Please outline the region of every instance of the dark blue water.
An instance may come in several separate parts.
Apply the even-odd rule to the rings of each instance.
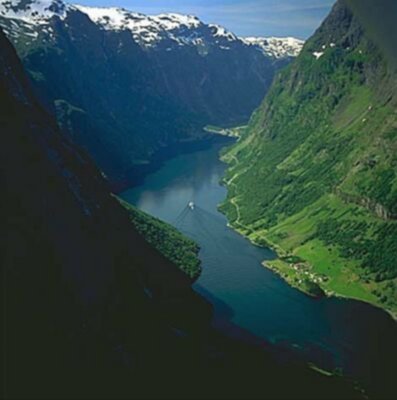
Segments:
[[[225,199],[226,189],[219,184],[226,167],[219,159],[220,144],[209,149],[179,156],[165,163],[161,169],[147,177],[142,185],[126,191],[120,196],[140,209],[173,225],[200,245],[203,271],[194,288],[212,301],[215,307],[214,325],[224,330],[226,319],[255,335],[277,345],[287,346],[309,360],[326,369],[340,368],[344,373],[358,377],[377,386],[386,384],[397,353],[397,325],[385,312],[360,302],[337,299],[313,299],[286,284],[282,279],[261,265],[262,261],[275,257],[271,250],[257,247],[228,227],[226,218],[217,211],[217,205]],[[185,211],[186,206],[192,199],[198,207],[193,211]]]

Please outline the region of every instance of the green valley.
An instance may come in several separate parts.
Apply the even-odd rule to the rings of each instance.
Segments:
[[[1,398],[8,399],[292,399],[397,399],[395,364],[397,357],[397,88],[397,0],[278,0],[213,0],[200,3],[165,0],[131,5],[103,0],[90,5],[72,4],[63,0],[0,0],[0,108],[2,207],[3,342],[1,351],[3,366]],[[306,43],[308,37],[328,13],[328,18]],[[243,36],[215,23],[218,19]],[[268,22],[280,18],[279,28]]]
[[[370,12],[374,6],[370,1],[341,0],[306,45],[298,58],[278,74],[264,102],[252,116],[249,126],[238,143],[225,152],[222,159],[230,165],[225,181],[228,188],[228,198],[220,208],[229,218],[231,225],[259,245],[269,245],[279,252],[280,259],[267,264],[292,285],[312,294],[319,294],[319,287],[327,293],[362,300],[384,308],[396,316],[397,312],[397,76],[390,41],[396,29],[385,15],[392,15],[397,5],[384,0],[376,13]],[[385,18],[379,18],[379,12],[384,12]]]

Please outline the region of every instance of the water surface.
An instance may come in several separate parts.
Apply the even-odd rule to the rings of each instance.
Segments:
[[[314,299],[289,286],[275,274],[261,265],[262,261],[276,256],[271,250],[257,247],[228,227],[226,217],[217,211],[217,205],[225,199],[226,189],[219,184],[226,167],[219,159],[218,155],[221,145],[214,145],[209,149],[179,156],[165,163],[161,169],[147,177],[142,185],[126,191],[120,196],[140,209],[173,225],[200,245],[200,257],[204,271],[194,287],[215,305],[214,325],[226,330],[228,325],[225,320],[232,322],[256,336],[278,345],[287,346],[321,367],[328,369],[339,369],[372,384],[375,389],[393,384],[392,367],[397,356],[397,325],[385,312],[363,303],[333,298]],[[193,211],[185,209],[189,201],[194,201],[197,206]]]

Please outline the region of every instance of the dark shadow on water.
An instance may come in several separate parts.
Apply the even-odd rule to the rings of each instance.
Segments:
[[[213,328],[221,334],[238,343],[249,345],[251,349],[256,349],[259,358],[262,354],[263,359],[274,363],[278,366],[293,366],[304,369],[309,368],[309,364],[315,364],[322,365],[327,371],[336,371],[332,354],[321,347],[313,344],[304,349],[298,346],[292,346],[288,340],[271,343],[263,338],[256,336],[251,332],[232,322],[234,312],[229,306],[200,285],[196,284],[194,288],[196,292],[206,298],[214,307],[214,315],[212,323]]]

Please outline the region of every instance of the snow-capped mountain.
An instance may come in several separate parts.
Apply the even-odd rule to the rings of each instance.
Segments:
[[[296,38],[290,37],[281,38],[275,37],[247,37],[242,39],[245,43],[249,45],[254,46],[263,51],[264,54],[277,59],[288,57],[297,57],[301,51],[304,45],[304,41]]]
[[[206,135],[201,128],[209,124],[220,126],[245,123],[264,97],[278,69],[290,61],[292,54],[296,54],[296,46],[268,41],[272,44],[260,46],[249,39],[241,39],[225,28],[214,24],[206,24],[195,16],[175,14],[145,15],[118,8],[95,8],[69,4],[59,0],[0,0],[0,26],[14,45],[42,101],[57,118],[60,125],[78,144],[86,148],[109,177],[117,181],[137,175],[140,168],[146,170],[156,152],[162,152],[169,147],[189,143]]]
[[[204,23],[195,16],[170,13],[151,16],[134,12],[121,8],[101,8],[67,4],[61,0],[0,0],[0,16],[15,20],[11,26],[3,26],[7,34],[16,38],[19,35],[38,36],[34,31],[40,28],[41,30],[55,18],[63,20],[71,13],[78,11],[87,15],[90,20],[105,30],[114,31],[130,31],[135,41],[144,48],[152,49],[167,43],[169,52],[173,46],[196,46],[202,54],[206,54],[206,46],[217,46],[224,50],[229,50],[231,45],[245,45],[254,47],[263,52],[266,56],[276,59],[280,59],[297,56],[303,45],[303,41],[293,38],[258,38],[254,37],[240,38],[222,26]]]
[[[166,39],[171,39],[179,44],[187,44],[195,41],[189,35],[191,31],[203,26],[203,24],[198,18],[189,15],[169,14],[163,14],[156,16],[147,16],[139,13],[135,13],[119,8],[97,8],[80,6],[76,6],[79,10],[87,15],[91,20],[105,29],[118,31],[125,30],[131,31],[135,40],[141,45],[145,47],[152,47]]]
[[[173,13],[161,14],[154,16],[150,16],[133,12],[120,8],[97,8],[81,6],[74,6],[79,10],[87,15],[91,20],[105,29],[118,31],[125,30],[129,30],[132,34],[134,38],[141,46],[149,48],[154,47],[167,39],[181,46],[186,45],[202,46],[205,41],[209,42],[212,41],[218,44],[222,42],[234,42],[241,41],[234,34],[223,27],[212,24],[205,24],[195,16]]]
[[[0,0],[0,15],[9,18],[21,20],[27,23],[34,23],[36,24],[45,23],[54,16],[61,18],[65,18],[69,10],[73,9],[73,7],[59,0]]]

